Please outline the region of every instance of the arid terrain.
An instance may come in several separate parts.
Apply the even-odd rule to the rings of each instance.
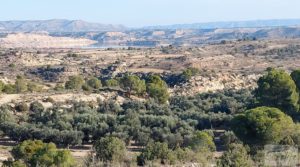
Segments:
[[[249,87],[253,88],[257,79],[267,67],[281,68],[288,70],[296,69],[300,67],[300,61],[299,57],[300,49],[300,40],[296,39],[283,39],[279,40],[238,41],[221,44],[208,45],[196,47],[175,47],[171,46],[151,48],[119,48],[97,49],[10,49],[1,49],[0,61],[2,65],[0,68],[1,74],[1,80],[5,83],[14,83],[17,75],[23,75],[44,87],[42,96],[56,94],[50,90],[57,84],[65,82],[69,76],[76,75],[92,76],[96,75],[104,77],[116,76],[127,72],[140,74],[151,73],[159,74],[166,77],[171,74],[178,74],[185,69],[189,67],[194,67],[201,71],[199,75],[192,78],[188,83],[177,85],[170,88],[170,92],[177,95],[183,94],[190,95],[210,91],[220,90],[225,88],[240,89]],[[21,95],[2,95],[1,99],[1,103],[20,99],[25,100]],[[27,98],[38,98],[39,95],[33,95],[33,97],[26,95]]]
[[[300,166],[300,0],[225,0],[184,0],[145,0],[99,1],[93,0],[75,1],[53,0],[9,0],[1,3],[0,18],[0,167],[293,167]]]
[[[66,108],[71,107],[68,102],[86,102],[95,104],[99,101],[113,100],[120,105],[129,98],[120,93],[118,89],[110,91],[104,87],[98,91],[94,92],[85,92],[74,90],[69,90],[57,91],[55,87],[66,82],[70,76],[81,75],[87,78],[90,76],[97,76],[102,79],[118,77],[128,73],[135,74],[142,77],[151,74],[157,74],[164,78],[170,86],[168,90],[171,96],[192,96],[202,93],[215,92],[219,90],[237,90],[248,89],[252,90],[257,87],[256,83],[258,79],[265,71],[269,67],[278,68],[290,71],[300,67],[300,39],[268,39],[263,40],[250,40],[226,41],[216,44],[209,44],[198,46],[165,46],[148,48],[144,47],[140,48],[131,47],[109,48],[76,48],[71,49],[65,48],[60,44],[60,48],[52,47],[51,49],[42,47],[23,47],[21,40],[20,42],[20,48],[10,48],[9,42],[0,49],[0,80],[6,84],[15,84],[17,76],[23,76],[29,81],[34,83],[39,87],[38,91],[8,94],[4,93],[0,95],[0,105],[13,105],[23,102],[29,104],[34,101],[38,101],[46,108],[51,108],[56,103],[64,104]],[[173,83],[172,76],[181,74],[186,68],[194,68],[200,71],[186,82]],[[0,142],[0,161],[6,160],[10,155],[9,151],[16,143],[4,137]],[[92,146],[86,145],[82,148],[73,147],[71,151],[75,158],[81,161],[87,156]],[[140,97],[132,96],[130,98],[140,101],[146,100]],[[220,156],[221,152],[215,152],[215,156]],[[127,148],[135,150],[132,145]],[[22,36],[26,42],[29,39]],[[81,40],[77,43],[83,44]],[[54,44],[60,41],[53,41]],[[136,148],[140,151],[140,146]],[[47,101],[49,98],[54,100]]]

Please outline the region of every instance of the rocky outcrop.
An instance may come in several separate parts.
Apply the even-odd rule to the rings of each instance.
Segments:
[[[212,92],[219,90],[228,89],[233,89],[237,90],[244,89],[250,88],[248,89],[253,89],[256,87],[256,83],[260,75],[256,75],[254,74],[250,75],[246,75],[229,73],[224,73],[226,74],[217,74],[213,76],[198,76],[194,77],[188,82],[184,84],[179,86],[175,86],[171,91],[173,95],[176,95],[191,96],[199,93]]]
[[[0,38],[0,43],[1,47],[8,48],[67,48],[82,47],[91,45],[97,43],[97,42],[92,40],[80,38],[60,37],[54,37],[44,34],[21,33],[15,33],[17,34],[10,34],[8,35],[4,38]]]

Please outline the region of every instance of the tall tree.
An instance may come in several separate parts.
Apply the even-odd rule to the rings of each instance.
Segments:
[[[299,104],[298,103],[299,99],[299,95],[295,83],[289,74],[288,75],[285,71],[281,70],[269,69],[271,70],[268,70],[266,75],[262,76],[258,81],[258,87],[255,92],[258,100],[262,106],[267,106],[274,107],[278,108],[287,113],[292,114],[295,112],[298,112],[299,108]]]
[[[156,75],[153,75],[149,77],[149,80],[147,84],[147,91],[150,97],[154,98],[154,99],[160,103],[165,103],[167,102],[169,98],[168,87],[165,81],[163,81],[160,77]]]

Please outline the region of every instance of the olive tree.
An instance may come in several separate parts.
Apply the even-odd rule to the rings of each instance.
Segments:
[[[126,149],[125,144],[123,141],[118,138],[114,137],[105,137],[95,142],[94,147],[94,148],[96,152],[96,157],[102,161],[109,162],[121,162],[124,160],[125,156]]]

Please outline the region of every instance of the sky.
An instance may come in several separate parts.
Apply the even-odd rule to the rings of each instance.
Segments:
[[[197,23],[223,21],[239,21],[254,20],[277,19],[300,18],[300,0],[0,0],[0,21],[15,20],[36,20],[59,19],[84,20],[85,21],[102,23],[107,24],[122,24],[129,27],[137,27],[155,25],[165,25],[174,24]]]

